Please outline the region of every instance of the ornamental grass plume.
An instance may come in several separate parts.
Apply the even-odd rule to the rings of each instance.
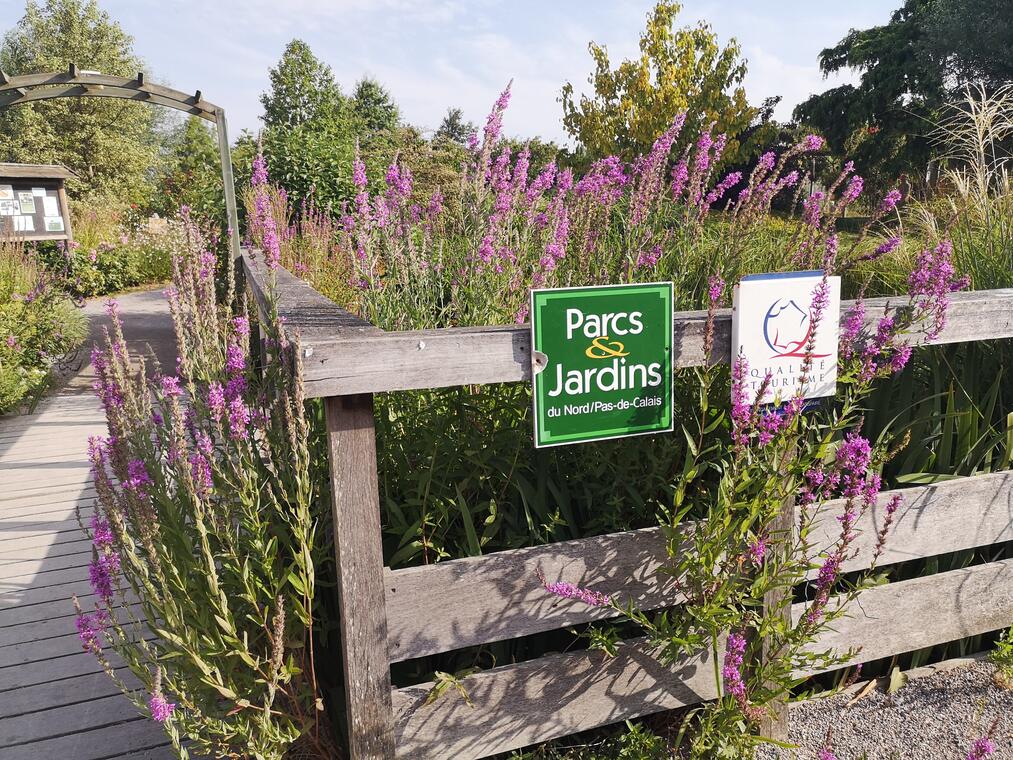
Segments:
[[[310,420],[301,385],[299,347],[280,332],[275,318],[262,321],[267,359],[262,375],[253,371],[248,354],[250,321],[235,302],[216,302],[213,258],[204,233],[191,224],[190,244],[175,261],[170,296],[179,354],[178,374],[162,374],[130,356],[114,306],[112,327],[95,353],[96,391],[104,406],[110,435],[90,441],[90,457],[99,503],[89,531],[93,542],[92,595],[75,600],[79,640],[143,712],[162,725],[181,758],[190,752],[225,757],[281,758],[290,744],[301,739],[311,755],[324,758],[333,754],[326,731],[322,733],[313,652],[316,569],[327,553],[319,538],[329,518],[322,508],[326,458],[313,451]],[[123,681],[107,653],[119,655],[142,686],[139,690]]]

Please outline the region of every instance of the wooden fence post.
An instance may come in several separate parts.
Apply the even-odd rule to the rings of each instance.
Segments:
[[[772,547],[772,551],[786,552],[793,544],[795,529],[795,497],[789,497],[784,501],[779,512],[770,525],[771,534],[780,538]],[[767,705],[768,711],[760,720],[759,731],[760,735],[773,739],[784,741],[788,739],[788,702],[775,702]],[[764,594],[764,612],[775,611],[791,625],[791,589],[775,589]],[[769,660],[769,641],[762,640],[760,656],[763,661]]]
[[[334,533],[339,600],[349,753],[350,760],[391,760],[394,756],[393,716],[383,575],[383,563],[372,393],[324,399],[330,462]]]

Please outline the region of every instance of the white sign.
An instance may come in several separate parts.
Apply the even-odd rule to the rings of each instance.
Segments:
[[[60,212],[57,200],[57,197],[47,195],[42,198],[43,203],[44,215],[48,217],[53,216],[60,216]]]
[[[748,275],[735,287],[733,295],[732,340],[732,361],[741,354],[748,364],[747,390],[749,403],[755,401],[768,373],[771,379],[760,404],[783,403],[796,396],[803,381],[803,366],[811,340],[811,368],[801,393],[807,399],[834,395],[836,391],[840,308],[840,277],[827,277],[827,301],[813,335],[813,301],[823,276],[819,271]]]
[[[45,232],[64,232],[64,222],[62,217],[45,217],[44,221],[45,225]]]
[[[14,230],[20,232],[35,232],[34,220],[33,216],[14,216]]]
[[[32,194],[38,197],[42,197],[46,196],[46,192],[45,188],[33,187],[32,190]]]
[[[15,198],[14,190],[12,185],[0,185],[0,200],[14,200]]]

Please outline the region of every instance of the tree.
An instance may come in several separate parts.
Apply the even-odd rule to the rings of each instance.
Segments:
[[[351,109],[354,116],[362,127],[367,133],[364,137],[377,133],[391,132],[398,127],[400,120],[399,110],[388,91],[376,80],[365,76],[357,83],[351,99]]]
[[[945,61],[946,69],[959,83],[978,82],[994,87],[1013,81],[1013,58],[1009,57],[1013,45],[1013,5],[1007,0],[935,0],[927,15],[925,48],[934,58]]]
[[[64,164],[80,178],[67,184],[74,195],[109,194],[127,201],[144,202],[152,191],[148,172],[158,161],[160,138],[157,127],[160,116],[150,105],[118,100],[69,98],[22,105],[0,111],[0,160]],[[28,0],[23,18],[5,36],[0,47],[0,68],[13,75],[66,70],[72,61],[85,70],[98,70],[105,74],[134,77],[143,67],[143,62],[132,52],[132,38],[92,0],[46,0],[45,4]]]
[[[271,89],[260,96],[264,110],[263,120],[267,128],[295,127],[308,122],[318,122],[334,118],[341,105],[342,95],[329,66],[319,61],[305,42],[294,38],[286,47],[278,64],[269,70]]]
[[[464,121],[463,113],[460,108],[449,108],[434,136],[435,140],[445,140],[462,145],[466,144],[470,135],[477,133],[477,129],[474,123]]]
[[[858,85],[843,85],[813,96],[795,108],[794,118],[822,131],[834,153],[851,155],[864,173],[878,184],[885,184],[906,171],[923,175],[932,154],[928,134],[935,114],[946,98],[945,69],[926,47],[925,25],[934,0],[905,0],[904,5],[892,14],[889,23],[866,30],[852,30],[834,47],[823,50],[820,55],[820,68],[826,75],[848,67],[862,72]]]
[[[157,181],[157,190],[152,201],[152,210],[166,216],[172,215],[183,205],[188,206],[195,215],[219,224],[225,220],[225,211],[220,162],[217,144],[210,127],[200,117],[190,116],[171,132],[166,142],[166,156]]]
[[[646,30],[640,40],[640,57],[635,60],[625,60],[613,71],[606,48],[591,41],[588,48],[596,66],[588,81],[595,88],[593,97],[581,95],[578,102],[572,83],[565,83],[561,95],[564,127],[581,145],[590,160],[614,153],[628,159],[649,149],[655,139],[670,125],[677,114],[687,112],[687,121],[677,146],[684,146],[713,121],[716,132],[726,132],[730,138],[724,156],[733,161],[741,149],[736,137],[754,118],[755,110],[748,105],[741,83],[746,73],[746,64],[740,57],[740,46],[733,40],[722,49],[708,24],[676,29],[674,23],[682,5],[672,0],[661,0],[648,16]]]

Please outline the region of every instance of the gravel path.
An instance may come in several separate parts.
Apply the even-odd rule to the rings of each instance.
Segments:
[[[759,760],[815,760],[830,727],[834,751],[840,760],[964,760],[972,741],[982,735],[998,720],[992,739],[998,744],[994,760],[1013,758],[1013,691],[1001,689],[993,682],[994,666],[984,661],[965,660],[957,664],[944,664],[912,672],[910,682],[891,696],[879,688],[847,708],[863,684],[830,698],[813,700],[793,706],[790,715],[790,740],[799,747],[793,750],[764,749],[756,755]]]

